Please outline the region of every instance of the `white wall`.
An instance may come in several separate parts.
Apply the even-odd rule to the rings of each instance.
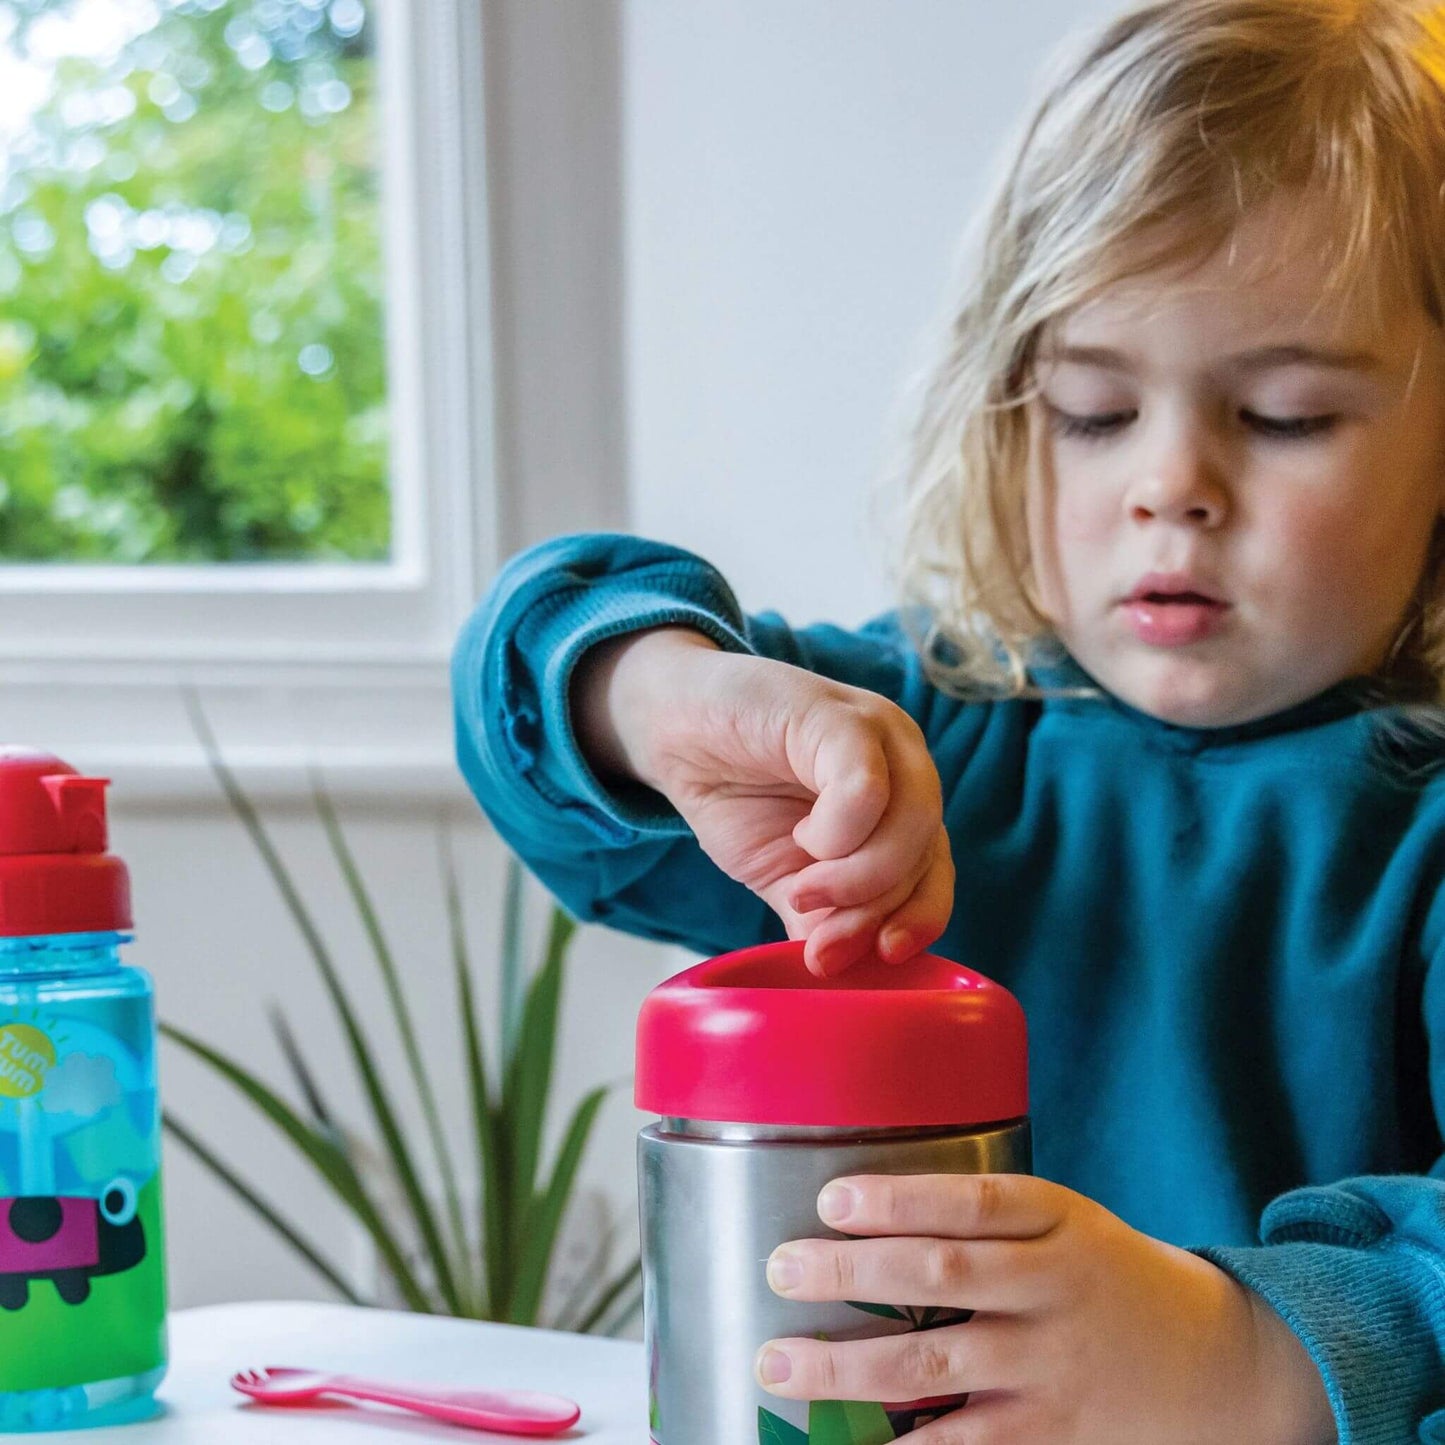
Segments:
[[[627,352],[633,528],[691,547],[720,564],[747,608],[776,607],[792,620],[857,621],[891,603],[867,497],[884,455],[890,412],[948,282],[959,235],[999,169],[999,149],[1021,126],[1045,58],[1061,40],[1120,8],[1115,0],[796,0],[770,5],[739,0],[631,0],[624,7]]]
[[[1063,31],[1115,8],[1104,0],[1034,0],[1010,7],[985,0],[622,0],[486,0],[500,478],[510,545],[627,516],[633,529],[690,545],[721,564],[747,606],[853,622],[888,602],[865,506],[893,402],[922,329],[944,291],[959,230],[996,169],[996,146],[1016,129],[1042,60]],[[236,1053],[276,1081],[285,1076],[264,1022],[266,1000],[281,999],[346,1112],[363,1117],[343,1049],[297,936],[244,836],[215,803],[139,797],[116,777],[114,844],[133,866],[140,938],[133,955],[156,973],[163,1015]],[[402,798],[345,802],[353,842],[397,947],[460,1148],[465,1120],[431,807]],[[325,1293],[259,1224],[174,1146],[167,1156],[173,1294],[176,1303]],[[591,1084],[630,1072],[632,1020],[646,989],[686,960],[668,951],[588,929],[574,946],[554,1121]],[[355,1246],[322,1188],[229,1091],[171,1047],[163,1060],[167,1103],[340,1255]],[[314,820],[293,803],[269,811],[369,1018],[383,1016],[379,984]],[[455,799],[477,957],[494,987],[501,852],[468,801]],[[632,1218],[634,1112],[624,1094],[606,1110],[585,1173],[623,1221]],[[63,719],[39,736],[8,712],[0,733],[64,749]],[[377,1039],[396,1072],[397,1043],[382,1030]]]
[[[334,1109],[357,1127],[368,1117],[340,1032],[305,947],[257,855],[229,814],[215,809],[126,802],[117,788],[112,845],[132,866],[138,937],[128,953],[155,974],[161,1016],[237,1057],[294,1097],[283,1059],[266,1023],[266,1004],[281,1003]],[[401,971],[462,1175],[471,1174],[468,1106],[437,852],[438,820],[433,812],[357,801],[342,807],[343,825],[375,901]],[[239,1298],[328,1297],[327,1287],[178,1145],[168,1140],[165,1164],[172,1294],[176,1306]],[[347,1268],[365,1272],[368,1255],[325,1190],[286,1144],[224,1083],[172,1044],[164,1046],[162,1065],[164,1103]],[[630,1074],[632,1023],[642,996],[675,965],[665,952],[598,930],[585,930],[574,942],[563,1006],[550,1150],[573,1102],[596,1083]],[[369,948],[314,817],[305,806],[272,801],[263,810],[285,860],[296,872],[383,1063],[382,1073],[398,1100],[410,1100],[403,1059]],[[471,818],[469,806],[450,810],[483,1015],[494,1026],[503,855],[493,835]],[[602,1112],[581,1182],[615,1201],[616,1218],[631,1219],[631,1152],[640,1119],[624,1086]],[[529,895],[530,958],[537,958],[547,901],[535,887]],[[414,1109],[408,1115],[419,1158],[429,1157]]]

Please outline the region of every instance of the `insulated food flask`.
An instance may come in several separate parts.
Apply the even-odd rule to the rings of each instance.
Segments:
[[[969,1311],[913,1307],[906,1301],[802,1303],[778,1297],[767,1285],[764,1266],[776,1245],[801,1237],[847,1238],[820,1224],[816,1198],[828,1181],[847,1174],[1019,1173],[1031,1170],[1025,1023],[1021,1006],[1007,990],[963,966],[928,954],[894,966],[870,957],[835,978],[818,978],[805,968],[800,941],[744,949],[702,963],[661,984],[643,1003],[637,1034],[636,1103],[659,1119],[639,1136],[639,1182],[651,1439],[658,1445],[883,1445],[965,1404],[966,1397],[871,1402],[783,1400],[756,1385],[752,1363],[760,1346],[774,1337],[857,1338],[959,1325]]]

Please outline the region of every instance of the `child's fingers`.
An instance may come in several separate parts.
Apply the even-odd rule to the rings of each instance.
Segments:
[[[1010,1316],[980,1316],[966,1323],[910,1334],[839,1342],[798,1338],[774,1339],[760,1349],[755,1362],[759,1380],[770,1392],[787,1398],[850,1400],[907,1400],[1019,1387],[1030,1381],[1029,1354],[1024,1327]],[[785,1361],[768,1359],[774,1353],[784,1355]],[[926,1431],[919,1438],[941,1438]]]
[[[901,962],[926,949],[938,939],[947,927],[953,908],[956,872],[952,859],[950,841],[945,826],[940,826],[929,864],[922,878],[902,906],[886,917],[878,931],[877,951],[887,962]]]
[[[819,1195],[820,1219],[851,1236],[883,1236],[1040,1241],[1059,1232],[1074,1214],[1096,1227],[1101,1219],[1113,1218],[1098,1205],[1068,1188],[1029,1174],[985,1173],[981,1174],[845,1175],[831,1181]]]
[[[887,804],[875,828],[846,855],[831,855],[802,870],[794,880],[790,904],[803,913],[819,907],[849,908],[876,902],[883,893],[907,878],[916,881],[932,847],[941,816],[940,785],[935,767],[927,752],[893,745],[885,750],[889,765]],[[814,811],[825,799],[821,794]]]
[[[850,855],[873,834],[889,805],[891,788],[889,760],[879,734],[861,725],[833,727],[825,734],[809,764],[792,764],[801,781],[818,795],[811,810],[793,829],[793,840],[813,858],[832,859]]]
[[[922,950],[944,930],[951,907],[953,875],[946,834],[939,830],[941,837],[910,876],[878,898],[863,906],[832,909],[808,929],[805,961],[812,970],[826,976],[840,972],[880,946],[880,925],[904,911],[906,936],[910,945],[902,952],[900,940],[895,937],[884,957],[895,963]],[[941,847],[942,863],[936,857]]]
[[[941,935],[951,914],[955,876],[946,831],[940,827],[937,840],[919,873],[868,906],[833,910],[803,929],[809,943],[804,955],[808,967],[825,977],[836,974],[874,950],[888,962],[902,962],[927,948]]]
[[[813,1302],[859,1300],[910,1308],[929,1306],[1015,1313],[1035,1309],[1054,1300],[1059,1292],[1040,1250],[1029,1240],[959,1240],[929,1237],[890,1237],[862,1240],[799,1239],[777,1247],[768,1261],[767,1276],[772,1291],[788,1299]]]

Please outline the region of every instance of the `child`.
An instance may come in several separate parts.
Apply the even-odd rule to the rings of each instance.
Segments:
[[[788,1296],[972,1307],[968,1324],[883,1341],[776,1340],[759,1351],[758,1376],[779,1395],[882,1400],[971,1392],[968,1406],[914,1436],[920,1443],[1379,1445],[1445,1440],[1445,888],[1445,782],[1435,776],[1445,675],[1445,333],[1445,10],[1386,0],[1163,0],[1115,20],[1045,99],[1006,181],[913,432],[902,610],[852,632],[743,614],[715,569],[679,549],[622,536],[563,537],[512,560],[464,633],[454,658],[460,766],[500,832],[578,915],[710,953],[794,935],[820,972],[933,947],[1009,986],[1029,1017],[1037,1177],[845,1179],[822,1191],[819,1215],[856,1239],[785,1244],[768,1264],[771,1285]]]

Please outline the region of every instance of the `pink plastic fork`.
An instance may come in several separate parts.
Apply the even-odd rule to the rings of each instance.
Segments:
[[[459,1425],[524,1436],[554,1436],[577,1422],[581,1413],[579,1405],[563,1397],[531,1391],[481,1391],[383,1383],[350,1376],[289,1368],[272,1367],[240,1371],[229,1381],[234,1389],[261,1403],[278,1406],[302,1406],[326,1395],[389,1405]]]

